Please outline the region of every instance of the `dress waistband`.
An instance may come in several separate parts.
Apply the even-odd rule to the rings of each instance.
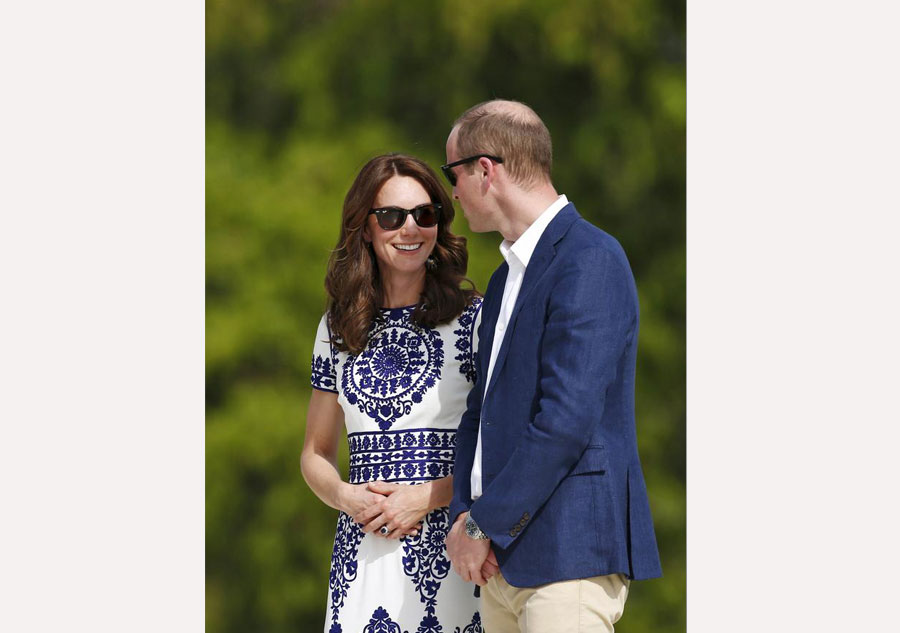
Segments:
[[[361,483],[378,480],[397,482],[422,482],[449,476],[452,472],[455,453],[456,429],[407,429],[400,431],[361,432],[348,434],[350,456],[349,483]]]

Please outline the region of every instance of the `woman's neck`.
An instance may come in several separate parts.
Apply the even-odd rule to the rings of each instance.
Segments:
[[[423,268],[412,273],[404,273],[382,274],[382,303],[381,307],[388,308],[404,307],[417,304],[424,289],[425,281],[425,270]]]

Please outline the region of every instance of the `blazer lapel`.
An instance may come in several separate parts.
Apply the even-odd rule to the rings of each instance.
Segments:
[[[479,339],[478,352],[478,375],[487,376],[488,365],[491,355],[496,325],[499,315],[503,292],[509,270],[508,263],[502,262],[485,293],[482,309],[482,329],[484,336]]]
[[[491,375],[491,381],[484,393],[488,393],[495,383],[509,351],[510,339],[518,315],[528,296],[549,267],[556,254],[556,245],[562,238],[574,222],[581,217],[577,212],[573,204],[569,202],[557,215],[546,228],[538,242],[526,268],[524,277],[499,350]],[[491,346],[493,341],[493,334],[499,314],[499,300],[492,315],[491,326]],[[487,347],[489,355],[492,347]],[[506,277],[504,274],[504,286]],[[500,294],[502,299],[502,288]]]

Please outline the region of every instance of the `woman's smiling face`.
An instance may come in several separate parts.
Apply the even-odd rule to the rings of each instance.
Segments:
[[[427,228],[420,227],[411,214],[406,216],[403,226],[394,230],[385,230],[380,227],[374,214],[369,214],[364,231],[366,240],[371,242],[381,273],[389,275],[398,273],[405,274],[412,273],[424,268],[426,260],[435,246],[438,229],[437,225]],[[419,205],[430,203],[431,199],[425,189],[416,179],[406,176],[394,176],[385,182],[376,196],[373,208],[396,207],[409,210]]]

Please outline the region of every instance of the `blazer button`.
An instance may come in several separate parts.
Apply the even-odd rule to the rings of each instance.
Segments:
[[[509,534],[511,537],[515,537],[517,535],[517,531],[514,529],[512,530],[510,530]]]
[[[526,521],[527,521],[531,518],[530,517],[529,513],[525,512],[523,515],[523,519]]]

